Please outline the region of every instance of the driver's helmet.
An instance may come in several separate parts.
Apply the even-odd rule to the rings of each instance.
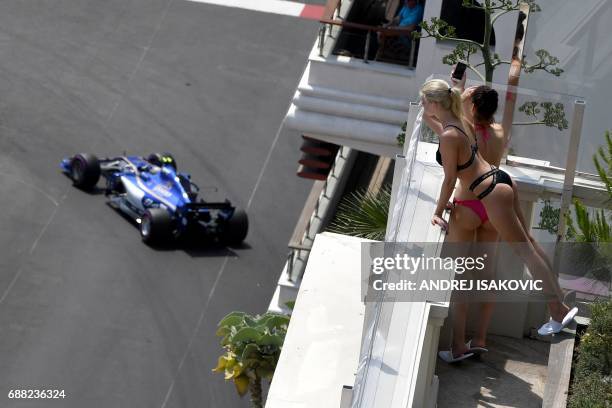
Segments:
[[[171,155],[166,153],[162,154],[156,153],[152,153],[147,159],[148,162],[154,165],[161,167],[169,167],[176,171],[176,163],[174,159]]]

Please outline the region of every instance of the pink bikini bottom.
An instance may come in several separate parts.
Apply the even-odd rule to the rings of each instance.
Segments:
[[[453,199],[453,204],[457,205],[461,205],[469,208],[475,212],[481,220],[483,224],[488,220],[488,216],[486,210],[484,206],[480,200],[459,200]]]

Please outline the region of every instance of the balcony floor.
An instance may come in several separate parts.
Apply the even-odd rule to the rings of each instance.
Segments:
[[[472,358],[455,365],[449,365],[438,359],[436,371],[440,381],[438,400],[438,408],[507,407],[541,407],[547,375],[547,366],[550,343],[525,338],[519,339],[489,335],[488,340],[489,352],[479,358]]]

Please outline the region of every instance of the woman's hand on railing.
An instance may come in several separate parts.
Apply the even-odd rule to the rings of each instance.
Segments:
[[[434,214],[431,220],[432,225],[436,225],[440,227],[447,235],[448,233],[448,224],[441,216],[441,215]]]

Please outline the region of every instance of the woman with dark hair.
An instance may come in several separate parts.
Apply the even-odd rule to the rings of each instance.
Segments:
[[[441,80],[433,80],[425,83],[421,90],[425,121],[440,137],[440,145],[437,156],[438,161],[444,168],[445,177],[432,223],[438,225],[449,233],[448,242],[472,242],[476,231],[478,241],[490,244],[492,251],[495,247],[499,233],[504,241],[524,243],[515,247],[518,253],[525,262],[534,277],[542,280],[546,294],[554,296],[547,301],[552,320],[540,327],[539,334],[551,334],[559,331],[573,319],[577,309],[570,309],[561,301],[563,294],[546,255],[530,236],[520,208],[516,186],[508,174],[497,168],[503,154],[505,139],[501,127],[493,122],[493,115],[496,110],[497,93],[489,87],[468,88],[462,95],[460,89],[450,88],[446,82]],[[486,351],[484,340],[493,308],[491,303],[482,303],[480,324],[475,337],[471,342],[465,343],[465,321],[467,314],[467,304],[456,301],[453,305],[453,343],[451,351],[440,352],[440,357],[449,362],[460,361],[478,351]],[[441,216],[458,180],[451,216],[451,228]],[[455,108],[458,102],[463,105],[459,115]]]

